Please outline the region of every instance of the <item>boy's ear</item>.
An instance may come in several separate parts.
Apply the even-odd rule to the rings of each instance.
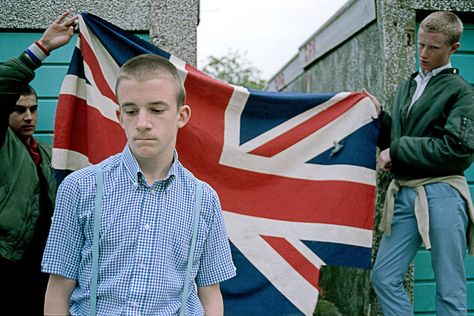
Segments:
[[[451,54],[455,53],[459,48],[460,46],[460,44],[461,43],[457,42],[454,44],[453,45],[451,49]]]
[[[181,128],[185,126],[188,122],[191,116],[191,108],[187,105],[183,105],[178,108],[178,120],[177,124],[178,128]]]

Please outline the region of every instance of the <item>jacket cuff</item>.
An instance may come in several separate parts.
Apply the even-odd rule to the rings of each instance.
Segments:
[[[42,61],[50,54],[48,53],[47,53],[35,42],[22,52],[18,58],[19,60],[31,69],[34,70],[40,67],[42,63]]]
[[[397,165],[400,161],[398,158],[398,154],[399,140],[394,140],[390,145],[390,157],[392,164],[392,173],[395,168],[396,170]]]

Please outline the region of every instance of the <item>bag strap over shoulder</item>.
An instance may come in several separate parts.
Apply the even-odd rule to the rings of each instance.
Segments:
[[[198,229],[199,223],[199,219],[201,210],[202,190],[202,181],[196,179],[195,205],[193,225],[193,232],[189,254],[185,280],[183,291],[182,301],[181,306],[180,312],[180,316],[184,316],[186,315],[188,295],[190,282],[190,277],[195,249]]]
[[[96,165],[97,184],[95,202],[94,216],[93,239],[93,245],[92,268],[91,282],[90,305],[90,316],[95,316],[96,314],[98,273],[99,247],[99,234],[100,228],[101,212],[104,181],[103,170],[101,164]]]

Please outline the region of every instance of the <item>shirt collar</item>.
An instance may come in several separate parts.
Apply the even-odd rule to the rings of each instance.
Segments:
[[[137,187],[139,182],[140,177],[143,177],[143,173],[135,157],[127,144],[124,149],[122,157],[124,166],[133,182],[134,186]],[[166,177],[160,180],[161,181],[168,185],[176,176],[178,169],[178,155],[175,149],[173,155],[173,161],[171,166],[167,173]]]
[[[426,74],[425,75],[420,67],[419,74],[419,76],[423,79],[427,77],[435,76],[445,69],[450,68],[452,68],[451,62],[447,64],[434,69]]]

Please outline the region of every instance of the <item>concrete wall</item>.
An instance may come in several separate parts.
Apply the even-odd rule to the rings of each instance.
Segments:
[[[376,30],[370,34],[366,35],[362,42],[353,43],[351,48],[333,57],[333,53],[338,51],[340,47],[352,42],[355,33],[359,33],[376,21],[376,8],[374,0],[350,0],[327,22],[299,47],[297,55],[292,59],[273,77],[268,81],[267,90],[272,91],[320,91],[335,91],[333,79],[339,75],[341,71],[349,71],[351,75],[360,72],[354,67],[365,66],[359,64],[359,57],[366,58],[361,55],[360,47],[367,43],[370,45],[364,49],[371,53],[366,59],[372,58],[378,47]],[[321,64],[323,68],[317,69],[312,73],[314,67]],[[307,90],[314,88],[318,90]],[[325,58],[330,55],[330,59]],[[313,78],[316,72],[317,76]]]
[[[40,0],[29,1],[23,0],[0,0],[0,29],[44,29],[66,9],[75,14],[86,11],[99,16],[120,27],[132,31],[149,31],[152,42],[157,45],[191,64],[196,65],[196,47],[197,37],[196,32],[199,18],[199,0],[182,0],[178,1],[166,0],[129,0],[125,1],[119,0]]]
[[[178,1],[172,0],[152,0],[150,7],[150,18],[152,22],[150,30],[150,37],[153,43],[163,49],[179,57],[185,61],[195,66],[197,65],[196,51],[197,49],[197,26],[199,22],[199,0],[182,0]]]
[[[379,83],[382,79],[382,73],[381,69],[382,59],[380,52],[380,44],[378,40],[378,28],[375,22],[367,26],[357,34],[357,36],[352,37],[342,45],[320,58],[316,63],[312,64],[305,70],[304,74],[301,75],[283,90],[290,92],[330,92],[351,91],[358,90],[364,87],[370,89],[370,91],[380,89]]]

